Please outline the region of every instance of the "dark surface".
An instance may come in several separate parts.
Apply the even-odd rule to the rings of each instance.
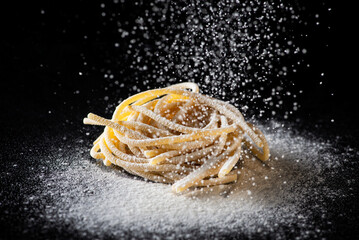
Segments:
[[[85,137],[85,132],[98,133],[100,129],[86,130],[82,127],[82,118],[89,112],[93,111],[101,115],[109,114],[103,107],[110,103],[103,98],[109,96],[114,105],[119,99],[129,96],[126,88],[111,91],[116,87],[109,79],[104,79],[103,74],[110,68],[122,69],[115,78],[121,82],[123,78],[126,84],[130,83],[129,78],[136,74],[127,65],[131,60],[121,48],[115,50],[110,47],[113,42],[113,32],[111,24],[103,25],[100,14],[100,2],[92,3],[77,2],[70,5],[53,1],[47,1],[42,4],[14,6],[5,9],[3,35],[0,41],[0,71],[2,92],[0,96],[1,149],[0,156],[0,239],[58,239],[81,238],[81,233],[75,231],[69,222],[60,226],[39,221],[39,215],[46,204],[46,199],[29,206],[24,205],[25,197],[36,191],[40,175],[45,175],[52,170],[51,165],[39,161],[40,156],[46,156],[49,161],[57,161],[58,153],[54,153],[59,147],[70,151],[73,146],[90,145],[90,140]],[[357,89],[354,85],[355,77],[353,70],[354,60],[350,58],[356,47],[351,39],[354,30],[350,12],[350,6],[343,7],[336,3],[324,1],[310,1],[301,3],[306,7],[304,17],[310,22],[318,12],[321,16],[320,27],[309,26],[299,30],[309,35],[303,44],[309,49],[304,61],[310,64],[311,68],[303,68],[289,76],[303,92],[298,101],[302,106],[287,119],[282,121],[297,122],[297,132],[306,131],[325,139],[336,138],[339,147],[358,146],[358,128],[359,114]],[[333,204],[328,217],[332,222],[331,230],[326,237],[330,239],[353,239],[359,236],[358,227],[358,179],[352,167],[349,163],[342,173],[356,180],[352,186],[351,193],[345,203]],[[123,6],[120,21],[131,21],[141,9],[130,4]],[[40,209],[38,211],[27,211],[28,207]],[[288,238],[295,237],[289,228]],[[329,6],[332,10],[330,14],[326,13]],[[45,14],[41,14],[41,9],[46,9]],[[124,60],[115,62],[116,58]],[[81,145],[78,139],[83,139]],[[25,160],[31,158],[31,163]],[[359,161],[353,158],[348,160]],[[86,152],[83,156],[88,157]]]

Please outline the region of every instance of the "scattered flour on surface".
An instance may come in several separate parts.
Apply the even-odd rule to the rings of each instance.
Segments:
[[[71,223],[75,229],[86,234],[99,237],[108,235],[118,237],[128,236],[153,238],[157,235],[168,238],[219,237],[228,234],[235,236],[249,236],[261,235],[284,239],[286,228],[295,228],[301,238],[319,237],[321,233],[321,226],[314,225],[311,218],[313,214],[325,217],[327,210],[323,196],[335,198],[341,194],[339,189],[335,189],[326,183],[328,169],[333,172],[340,166],[338,159],[330,150],[333,146],[329,143],[295,134],[291,131],[287,131],[278,123],[273,121],[265,125],[260,126],[269,141],[271,152],[271,158],[266,166],[252,160],[237,183],[209,188],[196,189],[180,195],[172,194],[170,185],[148,182],[125,173],[117,168],[109,168],[93,162],[90,157],[82,159],[73,159],[73,163],[65,170],[52,172],[45,180],[39,197],[50,197],[52,202],[46,209],[45,218],[51,222],[64,222]]]

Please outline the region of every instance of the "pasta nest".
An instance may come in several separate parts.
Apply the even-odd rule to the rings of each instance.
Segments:
[[[104,132],[100,135],[94,143],[90,153],[93,158],[102,160],[107,167],[113,164],[119,166],[129,173],[155,182],[172,183],[172,191],[181,192],[191,187],[210,186],[228,183],[236,181],[239,173],[240,166],[248,152],[262,161],[269,159],[269,148],[264,135],[257,127],[245,121],[243,116],[239,110],[229,103],[199,93],[199,87],[193,83],[181,83],[164,88],[145,91],[137,94],[125,100],[117,107],[110,120],[91,113],[84,120],[84,124],[101,125],[105,126]]]

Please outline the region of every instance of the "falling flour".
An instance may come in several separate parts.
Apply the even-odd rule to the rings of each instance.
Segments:
[[[335,178],[336,172],[341,166],[341,155],[332,151],[334,147],[332,143],[301,134],[284,127],[278,122],[273,121],[260,126],[270,143],[271,157],[266,166],[250,160],[246,171],[242,171],[241,177],[237,183],[209,188],[195,189],[180,195],[173,194],[169,185],[145,181],[130,175],[116,168],[105,167],[93,161],[80,144],[78,151],[69,152],[71,161],[69,165],[46,176],[37,195],[31,198],[48,198],[49,202],[44,210],[45,221],[55,224],[67,224],[87,238],[120,237],[153,239],[164,238],[169,239],[216,238],[220,239],[226,236],[241,237],[269,236],[277,239],[286,238],[292,229],[298,238],[320,237],[324,231],[329,232],[326,219],[328,208],[324,199],[330,198],[334,200],[345,194],[342,190],[331,186],[327,180]],[[320,226],[313,219],[314,215],[323,218]]]
[[[206,94],[228,101],[236,105],[240,102],[241,111],[245,113],[254,109],[245,106],[255,106],[256,113],[277,116],[283,115],[287,118],[300,107],[298,98],[303,92],[290,75],[310,66],[305,62],[307,51],[305,43],[308,33],[303,30],[315,24],[305,17],[305,4],[288,1],[261,0],[229,1],[171,1],[155,0],[153,1],[117,1],[104,3],[98,13],[102,16],[94,35],[98,35],[95,41],[106,42],[107,47],[102,49],[95,64],[87,60],[93,57],[86,54],[82,56],[89,70],[88,75],[103,75],[103,80],[98,82],[102,95],[106,94],[110,100],[117,100],[123,94],[124,90],[132,95],[147,88],[162,87],[180,82],[195,81]],[[98,99],[91,101],[92,108],[98,101],[103,101],[103,105],[107,104],[106,100]]]

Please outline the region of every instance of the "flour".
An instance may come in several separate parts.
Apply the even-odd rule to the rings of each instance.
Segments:
[[[117,237],[128,237],[188,239],[196,237],[221,238],[227,236],[245,237],[269,236],[279,239],[288,235],[287,229],[294,229],[298,238],[320,237],[323,232],[322,228],[328,224],[325,220],[328,211],[324,198],[335,199],[343,195],[342,190],[333,188],[327,182],[328,177],[333,178],[337,169],[341,168],[340,155],[333,154],[331,143],[301,135],[294,135],[292,131],[282,127],[279,123],[273,121],[265,125],[260,125],[270,144],[271,158],[266,167],[258,162],[250,162],[246,171],[242,171],[241,177],[237,183],[209,188],[195,189],[180,195],[173,194],[169,185],[145,181],[123,172],[118,168],[109,168],[93,162],[89,155],[82,158],[73,148],[72,163],[66,169],[55,171],[44,179],[38,198],[50,197],[51,202],[45,210],[44,216],[49,222],[68,223],[77,231],[89,237],[102,238],[106,236]],[[323,227],[313,224],[313,215],[323,217]],[[328,175],[327,170],[333,174]]]

